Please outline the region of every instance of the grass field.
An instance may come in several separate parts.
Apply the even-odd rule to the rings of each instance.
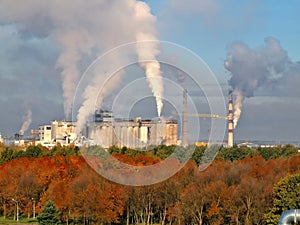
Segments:
[[[15,221],[10,218],[5,219],[1,218],[0,219],[0,225],[13,225],[17,224],[28,225],[36,225],[38,224],[36,220],[31,219],[27,220],[29,219],[20,219],[19,221]]]

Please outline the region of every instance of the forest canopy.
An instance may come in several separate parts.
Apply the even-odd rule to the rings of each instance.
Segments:
[[[287,196],[282,202],[288,199],[288,204],[278,210],[278,202],[273,200],[277,196],[286,196],[281,193],[289,192],[291,196],[299,194],[299,185],[289,186],[285,185],[292,175],[300,175],[300,157],[296,148],[289,146],[278,146],[272,154],[271,149],[261,149],[255,150],[244,147],[222,148],[211,165],[205,170],[200,172],[198,166],[205,148],[201,147],[196,147],[193,157],[179,173],[164,182],[149,186],[133,187],[119,185],[106,180],[90,168],[75,146],[68,147],[58,146],[53,150],[44,149],[40,146],[34,147],[28,147],[27,151],[22,152],[14,147],[2,146],[1,153],[0,180],[0,213],[5,219],[12,218],[15,214],[15,204],[12,200],[18,201],[20,217],[33,217],[33,211],[41,215],[48,201],[52,201],[58,212],[58,218],[62,223],[71,224],[192,224],[270,224],[270,218],[278,218],[283,210],[293,207],[300,208],[299,201]],[[141,166],[154,164],[171,154],[175,147],[159,146],[150,151],[139,153],[131,149],[114,147],[108,150],[117,158],[127,163]]]

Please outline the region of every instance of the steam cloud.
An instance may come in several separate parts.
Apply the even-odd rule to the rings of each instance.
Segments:
[[[154,41],[141,46],[137,43],[136,53],[140,62],[140,66],[144,68],[149,85],[156,100],[158,116],[160,116],[163,105],[162,99],[163,91],[163,86],[159,62],[154,58],[159,54],[158,47],[155,41],[157,41],[155,27],[156,18],[152,15],[151,15],[149,6],[143,2],[132,1],[133,13],[133,17],[128,16],[135,28],[137,28],[134,33],[134,40],[138,42],[149,41]],[[93,82],[85,89],[84,96],[84,101],[82,106],[79,110],[77,118],[77,132],[80,132],[86,121],[89,115],[94,112],[95,101],[97,106],[101,105],[104,96],[106,95],[119,85],[123,71],[120,71],[112,75],[109,82],[105,81],[105,76],[100,75],[125,65],[128,59],[121,55],[117,54],[110,58],[108,62],[101,62],[101,65],[96,66],[100,69],[96,69],[97,73],[94,78]],[[99,95],[98,85],[105,83]],[[114,69],[110,66],[116,67]]]
[[[64,110],[66,118],[70,116],[75,89],[80,76],[85,67],[81,66],[89,59],[91,59],[119,45],[130,42],[135,41],[156,40],[155,21],[155,17],[151,15],[149,6],[145,2],[134,0],[67,0],[63,1],[55,0],[48,1],[32,0],[0,0],[0,23],[14,25],[21,34],[26,38],[50,38],[58,44],[60,48],[60,53],[57,63],[57,69],[59,69],[61,74],[64,99]],[[145,49],[137,49],[137,53],[142,60],[146,55],[151,62],[145,62],[140,65],[145,69],[149,84],[156,98],[158,109],[158,114],[160,114],[162,106],[161,100],[163,92],[161,80],[159,63],[154,59],[158,53],[157,46],[153,46]],[[95,78],[85,91],[84,96],[85,101],[79,113],[77,117],[80,120],[84,120],[91,111],[91,107],[86,106],[90,98],[95,97],[95,91],[90,91],[98,87],[95,82],[102,81],[101,78]],[[122,57],[120,56],[112,60],[120,61]],[[118,83],[117,81],[115,85],[109,85],[113,89]],[[107,89],[102,91],[113,91]],[[102,76],[100,71],[98,76]],[[79,120],[79,124],[84,123]]]
[[[157,111],[158,117],[159,115],[160,118],[163,105],[162,97],[163,93],[163,80],[161,76],[160,65],[155,59],[155,57],[157,53],[157,47],[155,43],[151,44],[147,44],[146,46],[140,47],[137,48],[137,52],[139,57],[141,67],[145,69],[148,82],[149,86],[151,89],[156,101]],[[152,40],[156,37],[152,37],[146,34],[139,33],[137,36],[137,41],[144,40]]]
[[[19,135],[24,135],[24,134],[28,129],[30,126],[32,122],[32,111],[30,110],[28,110],[26,115],[23,118],[23,123],[19,132],[21,134]]]
[[[148,83],[156,100],[158,117],[159,116],[160,118],[163,105],[162,97],[163,95],[163,80],[161,76],[160,65],[158,61],[156,61],[156,57],[159,53],[158,49],[157,42],[153,42],[143,46],[141,47],[137,46],[137,53],[139,58],[140,64],[145,70]],[[142,27],[144,23],[149,25],[147,31],[141,31],[136,34],[136,39],[138,42],[148,40],[157,41],[155,34],[156,34],[154,26],[157,19],[151,14],[150,9],[146,3],[137,2],[135,9],[135,17],[138,22]]]
[[[271,37],[265,38],[265,45],[261,47],[254,49],[249,48],[246,44],[240,42],[236,42],[231,45],[226,59],[224,65],[227,70],[230,71],[232,76],[229,82],[233,90],[233,95],[235,99],[234,104],[234,126],[235,128],[241,115],[243,102],[246,97],[252,97],[258,88],[271,83],[283,76],[284,72],[288,69],[288,64],[290,63],[287,52],[283,49],[278,41]]]

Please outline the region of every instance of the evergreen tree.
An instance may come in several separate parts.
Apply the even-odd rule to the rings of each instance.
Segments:
[[[37,217],[38,223],[38,224],[43,225],[55,225],[60,224],[60,222],[58,218],[58,211],[54,204],[50,199],[46,204],[44,210],[43,208],[43,212]]]
[[[289,175],[280,180],[274,187],[273,194],[273,205],[269,212],[264,216],[266,223],[271,225],[272,224],[278,224],[279,219],[281,214],[287,210],[292,209],[299,209],[300,207],[300,174],[296,174],[294,175]]]
[[[25,157],[33,157],[37,158],[42,156],[43,153],[41,148],[38,146],[29,146],[26,150],[26,152],[24,154]]]

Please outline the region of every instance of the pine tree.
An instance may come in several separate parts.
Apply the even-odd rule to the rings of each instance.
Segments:
[[[42,213],[37,217],[38,223],[38,224],[43,225],[55,225],[60,224],[60,222],[58,218],[58,211],[54,204],[50,199],[49,201],[47,201]]]

